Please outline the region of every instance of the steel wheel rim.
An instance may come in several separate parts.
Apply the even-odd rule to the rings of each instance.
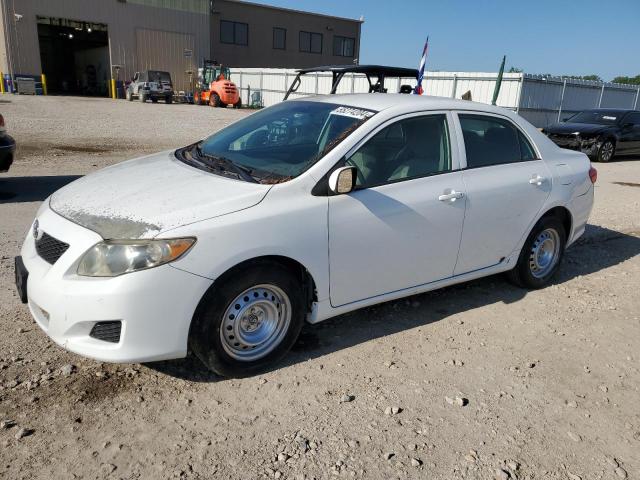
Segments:
[[[558,233],[555,229],[549,228],[541,232],[536,238],[532,246],[529,257],[529,263],[531,274],[536,278],[543,278],[551,272],[558,262],[560,250],[560,238]]]
[[[602,159],[606,161],[610,160],[613,155],[613,144],[610,142],[606,142],[602,147]]]
[[[262,284],[250,288],[242,292],[230,303],[225,312],[220,330],[220,336],[222,347],[228,355],[237,360],[244,361],[254,361],[271,353],[282,341],[288,331],[292,314],[291,302],[287,294],[279,287],[269,284]]]

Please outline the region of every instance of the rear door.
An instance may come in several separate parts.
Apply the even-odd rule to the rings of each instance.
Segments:
[[[463,141],[462,149],[466,165],[463,170],[463,179],[467,202],[459,256],[455,271],[457,275],[497,265],[512,253],[540,211],[550,193],[552,184],[551,174],[544,161],[540,159],[529,138],[507,117],[485,113],[459,113],[456,116],[458,130]]]

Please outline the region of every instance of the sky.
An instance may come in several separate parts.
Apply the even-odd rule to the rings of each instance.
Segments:
[[[260,3],[357,19],[364,15],[362,34],[360,63],[381,64],[410,67],[417,67],[426,36],[430,37],[427,70],[494,72],[498,70],[502,55],[507,55],[506,68],[514,66],[532,74],[577,75],[597,74],[607,81],[618,75],[634,76],[640,74],[640,0],[399,0],[260,0]]]

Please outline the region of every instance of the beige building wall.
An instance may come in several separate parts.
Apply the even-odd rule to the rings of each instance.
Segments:
[[[359,63],[361,22],[356,20],[271,7],[248,2],[233,0],[214,0],[211,21],[211,33],[212,37],[211,50],[212,59],[231,67],[252,67],[297,68],[335,64],[346,64]],[[248,24],[248,46],[221,43],[220,21],[242,22]],[[299,38],[299,31],[313,32],[322,34],[322,54],[300,52]],[[334,36],[342,36],[354,39],[354,53],[352,57],[334,56],[333,51]],[[273,27],[286,28],[286,50],[273,49]]]

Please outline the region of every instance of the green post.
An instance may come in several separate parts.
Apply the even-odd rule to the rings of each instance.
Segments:
[[[494,105],[495,106],[497,101],[502,82],[505,64],[506,59],[506,55],[504,56],[503,57],[502,62],[499,71],[498,76],[495,87],[492,100],[492,105]]]

